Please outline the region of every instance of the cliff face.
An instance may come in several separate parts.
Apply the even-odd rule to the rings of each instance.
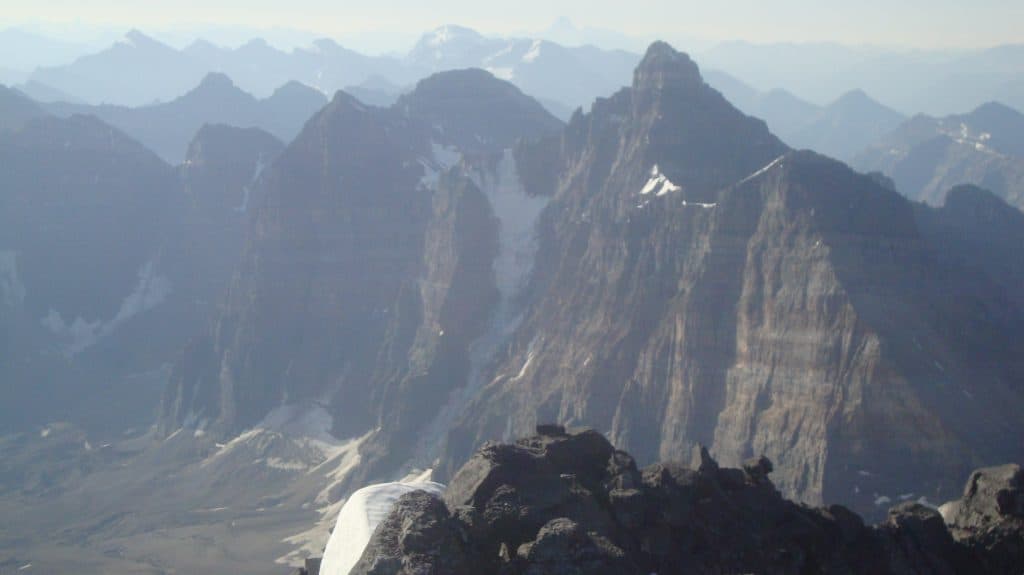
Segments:
[[[573,117],[562,140],[556,192],[541,222],[539,255],[523,320],[487,376],[488,384],[450,434],[448,462],[461,460],[481,441],[525,433],[540,420],[593,425],[644,462],[688,456],[698,443],[709,445],[728,464],[760,452],[777,461],[776,484],[787,494],[811,502],[843,499],[868,510],[888,498],[948,495],[955,487],[947,478],[963,476],[983,459],[1020,457],[1020,447],[1005,441],[1016,417],[1006,405],[1020,405],[1022,365],[1012,350],[1022,325],[1019,307],[1001,311],[986,303],[999,289],[990,282],[963,282],[920,233],[911,204],[893,192],[831,160],[808,153],[789,153],[758,121],[742,116],[702,82],[692,62],[663,45],[654,45],[637,72],[633,87],[595,105],[590,114]]]
[[[700,444],[708,445],[729,465],[761,452],[777,463],[776,483],[785,494],[810,502],[841,500],[875,513],[891,499],[942,499],[957,489],[952,480],[987,462],[1020,458],[1022,448],[1011,440],[1021,404],[1023,314],[1018,301],[1004,297],[1013,281],[993,263],[982,276],[964,277],[964,255],[971,249],[941,222],[981,228],[982,224],[908,202],[887,186],[827,158],[786,148],[760,121],[741,114],[705,83],[691,59],[658,42],[637,69],[633,85],[577,114],[558,136],[544,111],[507,85],[479,72],[457,72],[430,79],[389,109],[368,108],[340,93],[268,169],[245,253],[222,312],[186,352],[164,397],[160,426],[166,435],[185,425],[229,435],[257,426],[275,408],[326,410],[334,438],[359,438],[360,463],[334,491],[336,496],[368,479],[433,467],[442,478],[483,442],[528,432],[539,420],[591,425],[645,462],[686,458]]]
[[[437,416],[453,387],[466,381],[470,367],[470,345],[486,331],[500,296],[496,269],[500,224],[493,207],[510,191],[501,183],[515,180],[515,161],[506,152],[524,134],[541,134],[559,126],[544,110],[510,86],[481,72],[453,72],[427,80],[390,110],[368,108],[340,92],[267,171],[243,260],[232,283],[223,314],[190,347],[176,369],[162,406],[161,427],[167,434],[182,425],[204,427],[232,434],[257,424],[270,410],[283,405],[324,406],[334,419],[330,430],[336,437],[357,437],[376,429],[376,435],[366,443],[362,475],[399,467],[412,456],[418,433]],[[494,123],[477,122],[473,133],[458,105],[472,95]],[[450,170],[465,153],[473,158],[463,169]]]
[[[241,252],[247,218],[243,200],[257,184],[260,162],[270,163],[283,146],[267,133],[221,126],[203,128],[194,139],[188,163],[175,170],[128,136],[91,116],[45,117],[31,121],[16,131],[0,134],[0,243],[0,354],[6,423],[14,429],[56,419],[71,419],[91,429],[119,432],[132,427],[146,426],[167,376],[165,365],[173,361],[201,321],[214,310]]]

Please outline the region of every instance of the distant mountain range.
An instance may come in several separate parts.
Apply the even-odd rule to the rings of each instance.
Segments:
[[[74,98],[84,102],[135,106],[173,99],[195,85],[209,72],[224,72],[244,90],[262,98],[270,95],[275,88],[294,80],[316,88],[329,95],[338,89],[360,86],[377,76],[400,92],[434,71],[478,66],[512,82],[566,119],[572,110],[629,82],[629,75],[641,56],[631,51],[601,49],[578,42],[603,37],[597,31],[584,32],[564,23],[551,29],[548,37],[564,40],[565,44],[533,38],[495,38],[458,26],[445,26],[424,34],[407,54],[370,56],[348,49],[329,39],[317,40],[308,47],[282,51],[257,38],[235,48],[225,48],[200,39],[179,51],[134,29],[109,48],[61,65],[51,65],[2,77],[9,83],[26,82],[25,91],[37,99]],[[903,114],[950,114],[994,100],[1024,109],[1024,45],[1007,45],[985,50],[953,52],[905,51],[824,44],[782,44],[760,45],[736,42],[720,44],[695,55],[705,69],[723,71],[764,93],[782,89],[805,101],[823,106],[859,89]],[[610,45],[629,45],[618,40]]]
[[[937,118],[921,115],[913,117],[853,158],[852,165],[866,171],[879,171],[892,178],[897,189],[912,198],[935,204],[942,203],[946,190],[958,184],[974,184],[990,190],[1012,205],[1024,210],[1024,114],[999,103],[987,103],[969,113]]]
[[[231,50],[200,40],[179,51],[134,29],[112,46],[96,54],[84,56],[67,65],[38,68],[28,79],[38,95],[44,86],[87,102],[137,106],[171,99],[185,92],[211,71],[226,73],[244,90],[263,98],[288,81],[298,81],[331,95],[338,89],[362,85],[379,78],[395,90],[401,90],[435,71],[478,66],[512,82],[562,112],[589,103],[596,95],[614,90],[626,81],[639,56],[627,52],[603,50],[588,46],[568,47],[540,40],[488,38],[464,27],[446,26],[425,35],[405,57],[367,56],[347,49],[328,39],[317,40],[310,48],[281,51],[258,39]]]
[[[724,72],[713,70],[705,73],[706,81],[721,92],[727,99],[745,113],[765,120],[771,130],[790,146],[800,149],[811,149],[847,162],[866,147],[875,143],[904,120],[904,116],[874,100],[861,90],[850,91],[828,105],[821,107],[801,99],[784,90],[776,89],[763,93]]]
[[[307,120],[327,103],[327,98],[319,91],[294,81],[282,85],[266,98],[258,99],[240,89],[225,74],[209,73],[197,86],[181,96],[166,103],[143,106],[133,108],[109,105],[95,106],[61,103],[43,104],[42,108],[53,115],[65,117],[77,114],[92,115],[124,131],[155,152],[168,163],[176,165],[184,159],[188,144],[204,124],[217,123],[240,127],[260,127],[286,143],[296,135]]]
[[[997,100],[1019,109],[1024,109],[1024,42],[973,51],[936,51],[845,46],[837,44],[753,44],[745,42],[724,43],[698,54],[698,60],[705,67],[724,70],[762,91],[783,88],[810,102],[825,104],[852,90],[861,89],[903,114],[923,113],[943,115],[974,108],[988,101]]]

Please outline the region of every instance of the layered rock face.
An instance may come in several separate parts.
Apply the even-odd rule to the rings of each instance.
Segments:
[[[160,264],[161,251],[181,213],[173,170],[153,154],[117,130],[91,117],[78,116],[67,119],[47,117],[33,119],[16,131],[0,133],[0,333],[0,412],[4,430],[27,424],[45,412],[49,417],[62,417],[106,391],[93,366],[75,360],[89,353],[101,365],[115,357],[121,368],[133,369],[153,348],[138,339],[130,349],[111,349],[107,346],[133,318],[163,301],[172,289]],[[93,382],[97,387],[85,392]]]
[[[178,363],[161,408],[161,433],[192,426],[228,436],[258,425],[274,408],[326,409],[335,438],[360,438],[360,464],[335,492],[347,492],[370,479],[395,479],[411,468],[433,467],[442,481],[483,442],[527,433],[539,420],[592,425],[644,463],[687,456],[703,443],[731,466],[761,452],[776,462],[775,482],[785,495],[814,503],[835,499],[877,515],[893,500],[942,500],[957,490],[956,478],[985,463],[1022,458],[1022,447],[1011,440],[1022,400],[1024,313],[1008,292],[1014,279],[993,259],[982,274],[966,277],[964,256],[971,246],[948,226],[984,227],[979,217],[950,218],[957,210],[916,207],[885,185],[827,158],[786,148],[760,121],[743,115],[705,84],[690,58],[659,42],[648,51],[631,86],[575,115],[559,136],[556,122],[517,90],[479,71],[453,72],[429,79],[390,109],[369,108],[340,93],[265,172],[264,199],[256,206],[248,245],[221,313]]]
[[[210,316],[226,292],[235,267],[241,258],[249,222],[253,213],[264,197],[261,176],[283,150],[285,145],[272,135],[257,128],[240,128],[218,124],[202,126],[189,145],[185,161],[178,169],[185,209],[182,226],[175,234],[179,240],[175,248],[176,261],[183,271],[187,269],[192,276],[190,283],[193,298],[205,300],[195,302],[202,319]],[[191,327],[200,326],[202,320],[198,319]]]
[[[890,509],[887,520],[871,528],[845,507],[809,508],[783,499],[770,480],[771,462],[763,457],[747,461],[741,469],[720,468],[705,449],[693,468],[677,463],[658,463],[639,470],[630,454],[615,449],[599,433],[543,425],[542,433],[510,444],[486,446],[476,453],[456,474],[442,499],[422,491],[402,496],[374,534],[351,574],[480,573],[527,574],[554,573],[892,573],[1016,573],[1024,556],[1024,526],[1020,522],[1021,472],[1018,465],[978,471],[971,477],[963,499],[952,504],[946,518],[952,520],[954,539],[937,510],[909,502]]]
[[[248,243],[221,316],[187,351],[162,402],[161,429],[168,434],[184,424],[230,434],[258,424],[269,411],[282,405],[324,406],[333,418],[332,434],[342,438],[375,434],[363,447],[362,476],[393,471],[413,456],[419,432],[432,423],[447,401],[449,390],[466,381],[471,368],[470,345],[485,333],[502,296],[494,263],[501,256],[501,236],[522,226],[504,225],[494,206],[508,196],[530,203],[516,177],[516,159],[510,150],[519,138],[557,130],[561,124],[515,88],[480,71],[459,71],[429,79],[390,109],[369,108],[340,92],[265,173],[265,198],[255,209]],[[450,170],[465,155],[463,169]],[[469,99],[476,103],[468,112],[464,105]]]
[[[788,151],[759,121],[743,116],[703,83],[693,62],[665,45],[655,44],[637,70],[634,85],[571,120],[546,171],[554,195],[541,220],[539,255],[522,321],[485,375],[486,385],[452,429],[441,479],[484,441],[526,433],[540,420],[593,425],[643,462],[677,458],[706,443],[730,466],[761,452],[776,462],[776,483],[785,494],[813,503],[837,499],[876,513],[891,499],[945,498],[956,491],[955,481],[983,462],[1021,458],[1021,446],[1011,439],[1022,400],[1021,307],[1001,304],[1004,287],[984,276],[965,278],[920,231],[912,205],[890,189],[825,157]]]

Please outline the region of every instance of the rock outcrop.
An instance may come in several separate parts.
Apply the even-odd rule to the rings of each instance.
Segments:
[[[1017,463],[977,470],[970,476],[961,499],[943,505],[940,510],[954,538],[968,547],[975,556],[980,558],[980,565],[990,573],[1019,571],[1024,562],[1024,471]]]
[[[404,495],[374,533],[352,575],[468,574],[472,573],[537,574],[760,573],[770,574],[855,573],[869,574],[1018,573],[1024,554],[1021,544],[1022,474],[1019,465],[978,471],[971,477],[963,499],[944,508],[955,539],[937,510],[912,502],[891,508],[887,521],[870,527],[845,507],[810,508],[784,499],[768,479],[772,464],[765,457],[752,460],[742,469],[721,468],[703,451],[698,469],[675,463],[660,463],[638,470],[632,458],[594,431],[570,431],[548,427],[543,433],[509,444],[484,446],[456,474],[443,500],[421,491]]]

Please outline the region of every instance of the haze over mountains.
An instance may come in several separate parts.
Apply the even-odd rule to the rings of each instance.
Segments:
[[[631,45],[586,32],[563,22],[543,34],[563,44],[534,37],[506,38],[489,37],[453,24],[428,32],[406,53],[382,56],[364,55],[324,38],[309,46],[284,52],[257,38],[235,48],[223,48],[200,38],[179,51],[134,29],[109,48],[87,55],[83,46],[72,56],[59,42],[19,80],[12,76],[8,84],[27,80],[26,91],[38,99],[71,98],[94,104],[140,105],[173,99],[193,87],[209,72],[224,72],[244,90],[262,98],[292,79],[319,89],[326,94],[379,77],[404,90],[433,71],[471,66],[489,69],[535,97],[572,109],[628,83],[632,67],[639,61],[640,53],[594,47],[580,41],[597,41],[596,47]],[[949,114],[962,112],[993,100],[1024,109],[1022,46],[1018,44],[985,49],[948,52],[841,46],[836,44],[755,44],[733,42],[719,44],[694,54],[705,69],[724,71],[763,92],[782,89],[816,105],[825,105],[854,90],[861,90],[901,113]],[[23,44],[17,30],[8,31],[0,41],[16,50]],[[28,48],[42,41],[34,37]]]
[[[641,55],[539,41],[492,38],[447,26],[426,35],[407,56],[365,57],[328,42],[286,54],[257,41],[231,51],[200,42],[180,52],[135,32],[111,49],[32,77],[92,101],[117,93],[138,105],[39,103],[12,88],[0,91],[0,514],[25,520],[0,526],[0,567],[57,571],[270,573],[321,551],[339,508],[353,490],[377,481],[448,479],[480,445],[529,433],[541,422],[591,426],[642,463],[687,459],[705,445],[727,466],[764,453],[775,462],[773,480],[783,494],[811,504],[841,502],[874,519],[899,500],[936,504],[957,497],[967,473],[978,466],[1024,460],[1019,434],[1024,382],[1024,226],[1017,175],[1024,134],[1019,112],[997,103],[951,117],[904,116],[855,89],[822,106],[781,90],[762,92],[723,72],[702,73],[694,59],[659,41]],[[827,156],[858,161],[864,175]]]
[[[994,192],[1012,205],[1024,209],[1024,114],[995,101],[983,105],[969,113],[937,118],[921,115],[913,117],[860,153],[852,161],[852,165],[864,170],[881,171],[893,179],[897,188],[910,197],[934,204],[940,203],[947,189],[961,183],[975,184]]]

